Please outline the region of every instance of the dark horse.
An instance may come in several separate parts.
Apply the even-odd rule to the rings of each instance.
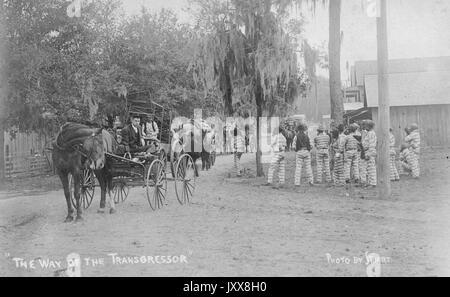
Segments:
[[[83,170],[93,169],[101,188],[101,198],[100,209],[104,208],[106,196],[106,188],[111,186],[113,180],[108,175],[105,166],[106,160],[105,153],[113,151],[113,145],[112,136],[107,132],[100,128],[92,128],[88,126],[76,123],[68,123],[63,125],[56,139],[53,144],[53,152],[52,156],[53,162],[56,172],[60,178],[64,189],[64,193],[68,209],[68,214],[65,222],[72,222],[74,210],[71,201],[69,187],[69,180],[68,175],[72,173],[74,184],[74,197],[76,201],[77,221],[82,219],[82,210],[80,200],[80,189]],[[113,199],[110,196],[111,206],[111,210],[113,213],[115,208]]]
[[[287,151],[290,151],[292,147],[293,141],[295,137],[295,132],[291,130],[287,129],[283,129],[282,131],[282,135],[286,138],[287,144]]]
[[[197,177],[199,176],[198,169],[196,162],[200,158],[202,162],[202,170],[209,170],[211,167],[211,145],[213,140],[207,137],[207,131],[203,129],[201,131],[202,135],[201,140],[196,138],[193,131],[185,132],[180,138],[180,142],[183,148],[181,152],[177,153],[178,157],[185,153],[189,155],[192,159],[194,163],[195,167],[195,174]],[[198,149],[201,145],[201,151],[198,151]],[[200,141],[202,143],[196,143]]]

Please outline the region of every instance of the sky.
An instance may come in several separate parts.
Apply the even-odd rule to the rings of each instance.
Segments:
[[[450,56],[450,0],[388,0],[388,38],[389,58],[393,59],[423,57]],[[349,76],[346,68],[347,62],[351,67],[357,60],[375,60],[377,56],[376,25],[376,19],[367,17],[362,7],[363,0],[342,0],[341,29],[344,34],[341,56],[343,81]],[[314,14],[305,10],[303,14],[307,21],[304,36],[314,47],[328,41],[328,8],[319,5]],[[188,5],[188,0],[123,0],[125,11],[129,14],[137,13],[142,4],[152,11],[158,11],[163,8],[169,8],[175,11],[179,16],[180,21],[189,22],[192,17],[184,10]],[[301,11],[293,10],[294,15],[300,16]],[[321,71],[320,75],[327,75],[327,71]]]

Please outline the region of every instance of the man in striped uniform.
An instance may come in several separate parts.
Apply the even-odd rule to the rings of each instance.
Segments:
[[[268,173],[268,185],[272,185],[273,181],[274,173],[278,166],[279,172],[279,182],[281,186],[285,186],[285,176],[286,158],[285,154],[287,143],[286,138],[282,134],[282,128],[274,130],[272,137],[272,141],[271,145],[272,153],[271,162]]]
[[[347,183],[350,183],[352,176],[352,172],[354,180],[359,181],[359,166],[360,152],[358,152],[358,141],[355,137],[358,129],[359,128],[357,124],[352,124],[349,128],[349,135],[345,136],[344,147],[344,151],[345,155],[344,164],[345,179]]]
[[[377,136],[374,130],[375,126],[374,122],[370,120],[366,122],[367,132],[362,140],[362,144],[365,152],[365,157],[367,168],[368,186],[375,187],[377,184],[377,178],[376,161],[377,153],[376,149],[377,143]]]
[[[405,142],[409,144],[409,149],[413,154],[413,155],[416,159],[418,174],[417,178],[418,177],[420,176],[420,152],[421,140],[419,130],[419,128],[417,124],[413,124],[408,127],[407,131],[409,132],[405,139]]]
[[[318,136],[314,140],[315,145],[317,152],[316,158],[317,160],[317,182],[322,183],[323,172],[325,174],[327,183],[331,183],[330,162],[330,157],[329,153],[330,145],[330,138],[325,132],[323,125],[320,125],[318,129]]]
[[[409,144],[405,143],[401,145],[400,154],[400,162],[404,171],[406,171],[409,173],[411,173],[413,178],[419,178],[419,170],[417,160],[414,154],[409,148]]]
[[[395,138],[392,128],[390,130],[390,180],[393,181],[399,181],[400,179],[396,164],[396,155]]]
[[[301,177],[303,165],[305,166],[306,176],[310,185],[312,186],[314,185],[313,181],[313,177],[311,163],[311,145],[309,137],[306,133],[307,129],[307,126],[303,124],[300,124],[297,129],[297,134],[294,139],[294,143],[296,147],[296,159],[295,182],[295,186],[300,186],[301,182]]]
[[[238,177],[242,177],[242,170],[240,162],[240,160],[242,156],[245,151],[245,140],[243,135],[243,131],[239,131],[237,127],[234,130],[234,141],[233,145],[234,151],[234,168],[236,173]]]
[[[337,130],[333,130],[333,142],[332,147],[334,154],[334,159],[333,176],[334,184],[337,186],[341,186],[345,185],[344,162],[344,152],[345,154],[344,147],[345,139],[346,137],[344,133],[344,126],[340,125]]]

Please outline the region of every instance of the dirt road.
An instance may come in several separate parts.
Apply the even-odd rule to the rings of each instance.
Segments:
[[[248,176],[240,179],[228,175],[232,170],[232,156],[219,157],[216,166],[198,179],[194,203],[189,206],[180,206],[176,200],[173,185],[169,182],[167,205],[164,209],[154,212],[149,208],[143,188],[133,188],[127,201],[119,206],[115,215],[97,213],[99,201],[98,190],[92,207],[84,213],[84,222],[63,224],[66,213],[65,201],[61,190],[30,196],[16,196],[0,191],[0,276],[52,276],[67,267],[66,256],[72,252],[81,255],[81,276],[367,276],[366,252],[378,254],[381,258],[381,276],[450,276],[450,152],[441,150],[424,154],[422,164],[422,177],[418,182],[406,177],[399,183],[393,184],[393,198],[378,200],[376,192],[357,188],[341,189],[325,186],[293,188],[294,154],[289,155],[287,172],[289,188],[279,190],[261,186],[265,181]],[[245,166],[254,171],[254,155],[245,155],[243,159]]]

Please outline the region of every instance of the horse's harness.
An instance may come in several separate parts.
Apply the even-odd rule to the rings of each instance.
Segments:
[[[83,146],[83,144],[76,144],[70,147],[81,155],[88,160],[94,161],[91,158],[93,153],[93,149],[92,149],[89,151],[85,150]],[[102,129],[100,129],[99,132],[95,132],[90,135],[86,140],[92,139],[92,143],[94,146],[94,141],[97,136],[102,133]],[[55,146],[59,149],[63,151],[67,151],[67,148],[64,148],[59,145],[57,139],[55,142]]]

